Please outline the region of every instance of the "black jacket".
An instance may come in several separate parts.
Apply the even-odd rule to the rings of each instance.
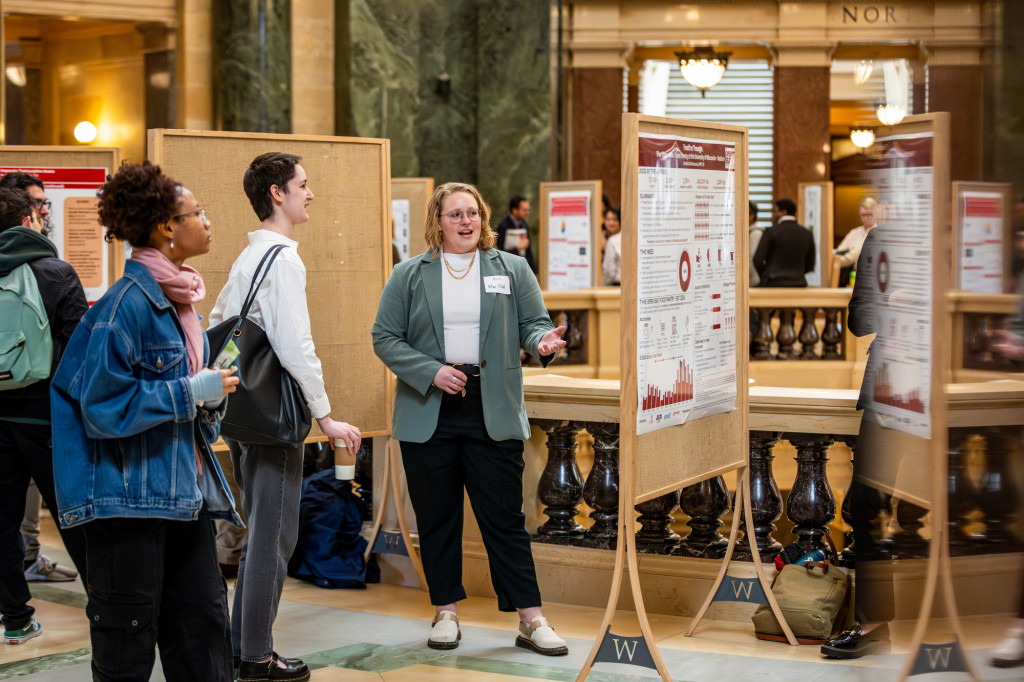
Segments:
[[[807,287],[804,273],[813,271],[815,263],[815,247],[813,235],[810,230],[793,220],[784,220],[765,230],[754,256],[753,263],[761,278],[760,287]]]
[[[538,272],[538,267],[534,259],[533,252],[533,240],[531,239],[525,254],[521,254],[517,249],[508,250],[504,249],[504,244],[507,230],[520,228],[515,221],[507,214],[504,219],[498,224],[496,248],[515,255],[520,255],[525,257],[530,268],[536,276]],[[525,220],[522,227],[528,229]]]
[[[0,233],[0,275],[5,275],[24,263],[28,263],[35,276],[49,321],[54,344],[54,354],[50,376],[51,380],[68,341],[88,307],[84,291],[76,272],[71,266],[57,257],[57,249],[47,238],[28,228],[14,227]],[[0,420],[29,420],[50,423],[49,380],[40,381],[20,389],[0,392]]]

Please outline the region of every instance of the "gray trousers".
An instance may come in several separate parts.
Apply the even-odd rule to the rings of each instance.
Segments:
[[[272,631],[286,575],[287,565],[297,541],[300,496],[302,479],[303,446],[261,446],[239,443],[228,440],[235,481],[241,493],[241,505],[249,528],[242,547],[231,617],[232,651],[246,661],[262,661],[270,657],[273,650]]]

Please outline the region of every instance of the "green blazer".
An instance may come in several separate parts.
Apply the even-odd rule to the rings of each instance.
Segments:
[[[422,443],[427,441],[436,429],[443,392],[431,383],[445,360],[442,290],[442,265],[439,259],[431,259],[429,251],[397,265],[383,290],[372,332],[375,353],[398,377],[391,433],[396,440]],[[480,309],[480,376],[485,427],[493,440],[528,439],[531,432],[524,404],[520,347],[535,355],[543,335],[553,328],[537,281],[524,258],[492,249],[480,253],[481,304]],[[507,276],[510,286],[510,294],[485,292],[485,277]],[[555,356],[551,354],[540,358],[545,367]]]

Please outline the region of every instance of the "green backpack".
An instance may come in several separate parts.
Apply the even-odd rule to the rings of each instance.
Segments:
[[[53,342],[48,318],[34,274],[27,263],[19,266],[6,275],[0,277],[0,391],[18,389],[49,377],[53,352]]]

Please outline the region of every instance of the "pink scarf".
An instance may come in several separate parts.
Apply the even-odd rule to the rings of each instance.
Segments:
[[[167,298],[174,303],[185,334],[190,375],[195,375],[202,367],[202,356],[204,347],[202,330],[198,316],[192,305],[204,299],[205,293],[205,286],[199,273],[192,267],[183,265],[180,269],[158,249],[149,247],[133,247],[131,260],[138,262],[146,268],[158,283]]]

